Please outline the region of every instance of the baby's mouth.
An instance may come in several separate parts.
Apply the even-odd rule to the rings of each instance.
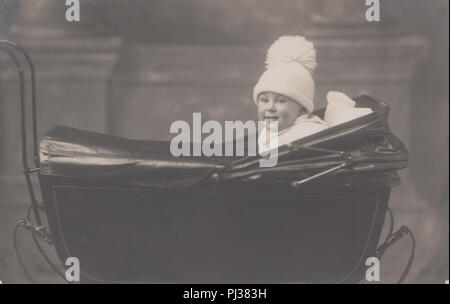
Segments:
[[[278,120],[278,116],[264,116],[264,119],[267,120]]]

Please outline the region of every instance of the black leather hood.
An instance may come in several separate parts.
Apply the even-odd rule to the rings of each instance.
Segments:
[[[327,175],[327,179],[362,173],[394,172],[408,165],[408,153],[404,144],[391,133],[387,121],[389,111],[388,106],[367,96],[355,98],[357,107],[371,107],[373,112],[357,119],[322,131],[297,141],[288,146],[280,147],[278,151],[278,164],[271,168],[263,168],[259,166],[260,156],[240,157],[175,157],[170,153],[170,142],[132,140],[60,126],[53,127],[40,142],[41,166],[41,174],[46,175],[116,182],[122,184],[167,188],[188,187],[203,182],[217,182],[233,180],[254,182],[272,180],[278,182],[290,182],[313,175],[346,162],[345,166]],[[323,117],[324,109],[313,113]]]

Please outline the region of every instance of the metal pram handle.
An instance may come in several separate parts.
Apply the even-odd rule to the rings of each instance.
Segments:
[[[20,102],[21,124],[21,140],[22,158],[23,172],[26,182],[36,220],[38,226],[42,226],[42,222],[38,211],[39,207],[39,204],[36,198],[32,184],[30,174],[39,172],[40,168],[40,161],[38,145],[37,126],[36,93],[35,69],[31,59],[27,51],[22,47],[10,41],[4,40],[0,40],[0,49],[6,52],[10,57],[14,63],[19,74],[20,86]],[[26,115],[25,92],[25,84],[24,67],[16,54],[17,51],[24,57],[30,73],[31,87],[32,134],[33,140],[33,157],[34,167],[32,167],[28,164],[27,149]]]
[[[14,246],[19,263],[30,281],[34,282],[26,268],[19,252],[16,236],[19,228],[24,228],[30,232],[34,242],[41,254],[49,265],[64,279],[64,277],[43,250],[36,237],[38,237],[51,245],[53,244],[52,237],[42,222],[39,212],[39,210],[43,210],[42,204],[37,201],[31,179],[31,174],[40,172],[40,160],[37,129],[36,87],[35,70],[31,58],[26,50],[22,47],[10,41],[0,39],[0,51],[5,51],[10,57],[14,63],[19,74],[20,88],[20,103],[21,125],[21,148],[23,172],[31,202],[27,212],[27,219],[18,221],[14,230],[13,238]],[[29,69],[31,85],[31,105],[33,160],[34,166],[30,166],[28,162],[27,126],[26,122],[25,71],[21,61],[16,54],[17,52],[22,55]],[[35,226],[31,221],[30,209],[33,210],[33,214],[36,222]]]

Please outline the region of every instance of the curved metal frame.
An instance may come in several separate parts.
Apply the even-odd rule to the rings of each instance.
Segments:
[[[38,145],[37,126],[36,93],[35,69],[31,59],[27,51],[20,46],[12,42],[5,40],[0,40],[0,49],[6,52],[10,57],[14,63],[19,74],[20,86],[20,101],[21,123],[21,138],[22,160],[23,172],[26,182],[36,220],[38,226],[42,228],[42,221],[38,211],[39,207],[32,184],[30,174],[40,171],[40,161]],[[32,127],[33,149],[33,158],[34,168],[29,166],[27,152],[28,148],[27,143],[26,117],[25,74],[24,68],[19,58],[15,53],[18,51],[24,57],[30,73],[31,87]]]

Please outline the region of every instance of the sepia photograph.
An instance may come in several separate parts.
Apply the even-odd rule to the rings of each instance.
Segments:
[[[194,300],[227,301],[271,299],[271,284],[449,284],[449,0],[29,0],[0,0],[0,284],[177,284],[181,289],[173,295],[180,303]]]

